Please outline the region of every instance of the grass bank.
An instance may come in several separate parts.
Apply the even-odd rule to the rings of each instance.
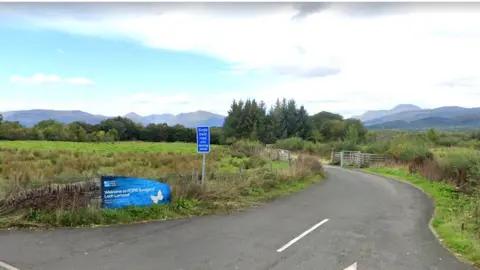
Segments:
[[[154,205],[150,207],[129,207],[115,210],[91,208],[69,209],[58,209],[50,211],[38,210],[31,210],[27,212],[15,214],[0,218],[0,227],[34,227],[38,228],[55,227],[68,227],[99,226],[118,224],[136,223],[157,220],[164,220],[207,215],[217,213],[229,213],[243,210],[249,207],[273,200],[282,196],[296,192],[322,180],[323,172],[312,173],[300,176],[286,170],[282,172],[271,173],[266,172],[263,179],[259,177],[247,177],[236,183],[232,181],[210,181],[203,187],[198,185],[178,186],[173,187],[174,198],[171,204],[165,205]]]
[[[478,267],[480,266],[480,196],[476,194],[470,196],[457,192],[455,188],[445,183],[431,181],[418,175],[409,174],[408,169],[400,167],[398,168],[367,168],[365,171],[382,175],[410,183],[420,188],[428,194],[433,200],[436,207],[432,225],[445,246],[453,252],[460,258],[465,259],[473,263]]]
[[[27,141],[0,142],[0,226],[80,226],[103,225],[137,222],[148,220],[167,219],[239,210],[300,189],[321,179],[323,174],[323,167],[317,158],[309,156],[298,157],[290,166],[288,162],[273,160],[257,150],[264,146],[248,142],[240,142],[228,147],[215,147],[207,156],[207,167],[206,184],[202,186],[198,169],[202,167],[202,156],[194,153],[196,149],[194,144],[171,143],[138,143],[134,142],[112,143],[86,143]],[[144,208],[131,207],[119,210],[104,210],[92,206],[91,196],[98,196],[99,190],[95,191],[96,182],[101,175],[120,175],[146,178],[168,183],[172,189],[172,203],[166,207],[158,205]],[[53,184],[63,184],[68,188],[58,192]],[[82,187],[77,185],[72,183],[86,184]]]

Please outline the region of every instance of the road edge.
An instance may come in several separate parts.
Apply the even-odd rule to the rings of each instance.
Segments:
[[[355,171],[362,173],[369,174],[381,177],[387,179],[395,180],[395,181],[410,185],[420,191],[427,196],[432,203],[433,207],[433,213],[432,213],[428,223],[428,226],[430,230],[440,244],[454,256],[460,261],[464,263],[472,266],[477,269],[480,269],[472,262],[463,257],[461,254],[457,253],[448,247],[444,244],[444,240],[438,233],[435,229],[432,224],[434,219],[436,215],[437,208],[436,203],[432,196],[420,187],[404,179],[387,176],[377,173],[366,171],[362,169],[352,169]]]

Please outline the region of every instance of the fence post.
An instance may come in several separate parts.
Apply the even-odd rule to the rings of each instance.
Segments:
[[[291,151],[288,151],[288,158],[289,168],[293,167],[292,166],[292,165],[291,162],[292,164],[291,159]]]
[[[199,177],[198,169],[196,168],[194,169],[195,181],[197,181]]]
[[[344,167],[344,151],[341,151],[340,154],[340,166],[343,167]]]

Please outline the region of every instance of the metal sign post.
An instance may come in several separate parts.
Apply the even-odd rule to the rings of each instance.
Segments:
[[[197,134],[197,152],[203,154],[202,173],[202,186],[205,182],[206,170],[206,154],[210,152],[210,128],[207,126],[200,126],[196,128]]]

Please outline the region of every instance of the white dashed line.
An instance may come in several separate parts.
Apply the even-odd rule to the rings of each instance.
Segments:
[[[357,262],[354,263],[354,264],[344,269],[345,270],[357,270]]]
[[[289,242],[279,249],[278,248],[277,252],[281,252],[286,249],[293,244],[311,232],[328,221],[329,221],[328,219],[324,219],[324,220],[316,224],[312,227],[293,239]]]
[[[0,269],[13,270],[20,270],[17,268],[12,266],[1,261],[0,262]]]

